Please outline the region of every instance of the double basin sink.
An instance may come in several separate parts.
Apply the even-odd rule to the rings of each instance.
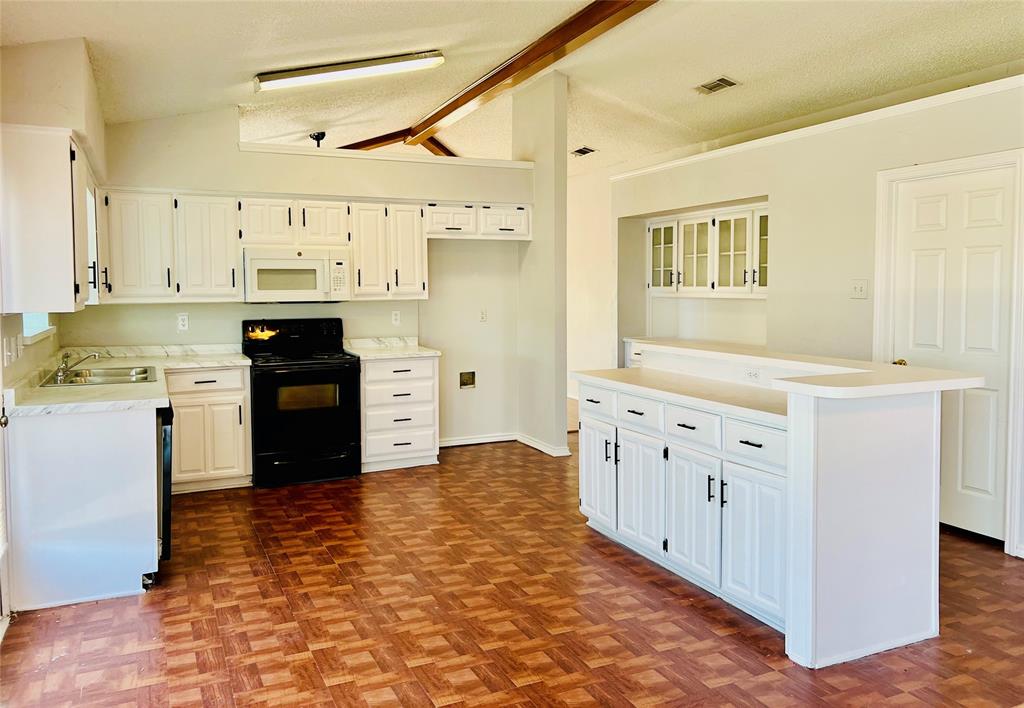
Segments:
[[[84,369],[70,369],[59,384],[52,375],[41,386],[46,387],[93,385],[152,382],[156,380],[156,373],[154,367],[146,366],[142,367],[123,367]]]

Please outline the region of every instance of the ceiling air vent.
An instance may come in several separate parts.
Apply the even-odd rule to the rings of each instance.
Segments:
[[[582,146],[574,150],[570,151],[570,154],[579,157],[585,156],[592,153],[596,151],[595,149],[587,146]]]
[[[737,85],[737,82],[723,76],[708,82],[704,83],[697,87],[697,90],[702,93],[709,94],[717,92],[736,85]]]

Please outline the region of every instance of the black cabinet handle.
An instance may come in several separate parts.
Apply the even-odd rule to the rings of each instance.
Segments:
[[[627,412],[638,416],[643,416],[645,413],[641,411],[637,411],[632,409],[627,409]]]
[[[618,463],[619,465],[620,459],[618,454],[619,450],[619,444],[616,442],[614,445],[614,463],[617,467]]]
[[[393,443],[393,446],[409,446],[413,443],[409,442],[401,442],[397,443]]]
[[[676,275],[677,281],[680,286],[684,285],[682,273],[681,271],[676,271]]]
[[[739,440],[740,444],[742,444],[753,447],[758,449],[763,448],[763,443],[757,443],[746,440]]]
[[[707,500],[710,504],[714,499],[714,488],[713,490],[714,476],[712,475],[707,475]]]
[[[514,228],[500,227],[499,226],[499,231],[507,232],[511,232],[514,231]]]
[[[217,379],[213,379],[211,380],[198,380],[194,381],[194,385],[209,384],[217,383]]]
[[[720,500],[720,504],[723,508],[727,503],[725,495],[726,488],[728,483],[723,480],[721,481]]]
[[[752,282],[755,286],[757,283],[757,278],[758,270],[753,268],[752,273]]]
[[[357,286],[361,286],[361,269],[357,269]]]
[[[89,287],[98,287],[97,278],[97,264],[94,260],[88,267],[88,268],[92,273],[88,280]]]
[[[677,423],[677,427],[680,427],[689,430],[693,431],[696,430],[696,426],[688,425],[690,424],[681,423]]]
[[[304,206],[302,209],[302,225],[304,229],[306,226],[306,209]]]
[[[463,229],[460,227],[445,227],[446,230],[451,231],[460,231]]]
[[[411,393],[397,393],[393,394],[393,397],[407,397],[411,396]]]
[[[395,269],[395,282],[396,288],[398,287],[399,283],[399,273],[398,269]]]
[[[169,266],[166,270],[167,286],[169,290],[171,287],[171,272]]]
[[[393,422],[408,422],[412,421],[412,418],[404,417],[406,418],[397,418],[393,419]]]
[[[600,400],[598,400],[590,398],[586,398],[585,401],[589,403],[596,404],[600,404]]]
[[[238,406],[238,415],[239,425],[242,425],[243,423],[242,407],[240,403]]]
[[[669,281],[668,279],[668,284],[669,286],[673,285],[673,272],[669,271],[668,275]]]
[[[108,268],[104,267],[102,270],[104,282],[103,284],[109,294],[112,290],[111,285],[109,281],[109,277]]]
[[[410,373],[412,369],[399,369],[397,370],[393,370],[393,373]]]
[[[287,211],[288,211],[288,226],[292,226],[292,209],[290,206]]]
[[[232,287],[236,287],[236,269],[232,267],[231,271],[231,275]]]
[[[605,449],[605,462],[610,461],[610,440],[605,439],[604,443]]]

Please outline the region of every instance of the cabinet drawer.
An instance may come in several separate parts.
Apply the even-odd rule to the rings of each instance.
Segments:
[[[416,380],[414,381],[367,385],[365,389],[365,405],[369,406],[378,405],[385,405],[394,406],[398,404],[431,402],[433,398],[434,381],[430,380]]]
[[[578,397],[580,416],[585,413],[605,416],[611,418],[615,416],[615,393],[609,390],[599,388],[580,383]]]
[[[380,382],[399,381],[407,379],[426,378],[432,378],[434,374],[434,360],[430,358],[422,358],[420,359],[400,359],[376,361],[369,361],[364,363],[364,374],[366,382]]]
[[[167,373],[166,378],[169,393],[201,393],[211,391],[236,390],[244,388],[244,384],[246,372],[241,369],[232,369],[210,370],[197,369],[196,370]]]
[[[785,432],[749,423],[726,419],[724,425],[725,449],[729,457],[736,457],[746,461],[758,461],[777,468],[785,468],[787,456],[787,437]]]
[[[366,434],[365,439],[365,448],[364,453],[365,457],[388,456],[398,456],[413,455],[433,452],[436,448],[435,434],[433,429],[421,430],[399,431],[384,433]]]
[[[677,439],[717,449],[721,449],[721,436],[722,418],[717,415],[680,406],[668,405],[665,414],[667,435]]]
[[[369,431],[384,431],[401,430],[420,427],[434,427],[434,406],[402,406],[384,410],[368,410],[366,414],[365,429]]]
[[[617,404],[616,408],[618,420],[627,425],[659,432],[664,432],[664,405],[660,402],[650,399],[623,393],[618,393],[617,398]]]

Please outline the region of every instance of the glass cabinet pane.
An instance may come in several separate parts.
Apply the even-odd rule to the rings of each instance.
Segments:
[[[696,287],[708,287],[708,270],[707,261],[709,249],[709,232],[710,225],[708,221],[704,221],[696,223],[695,277],[693,282]]]
[[[768,214],[759,214],[757,218],[756,230],[757,261],[754,282],[757,287],[767,287],[768,283]]]

